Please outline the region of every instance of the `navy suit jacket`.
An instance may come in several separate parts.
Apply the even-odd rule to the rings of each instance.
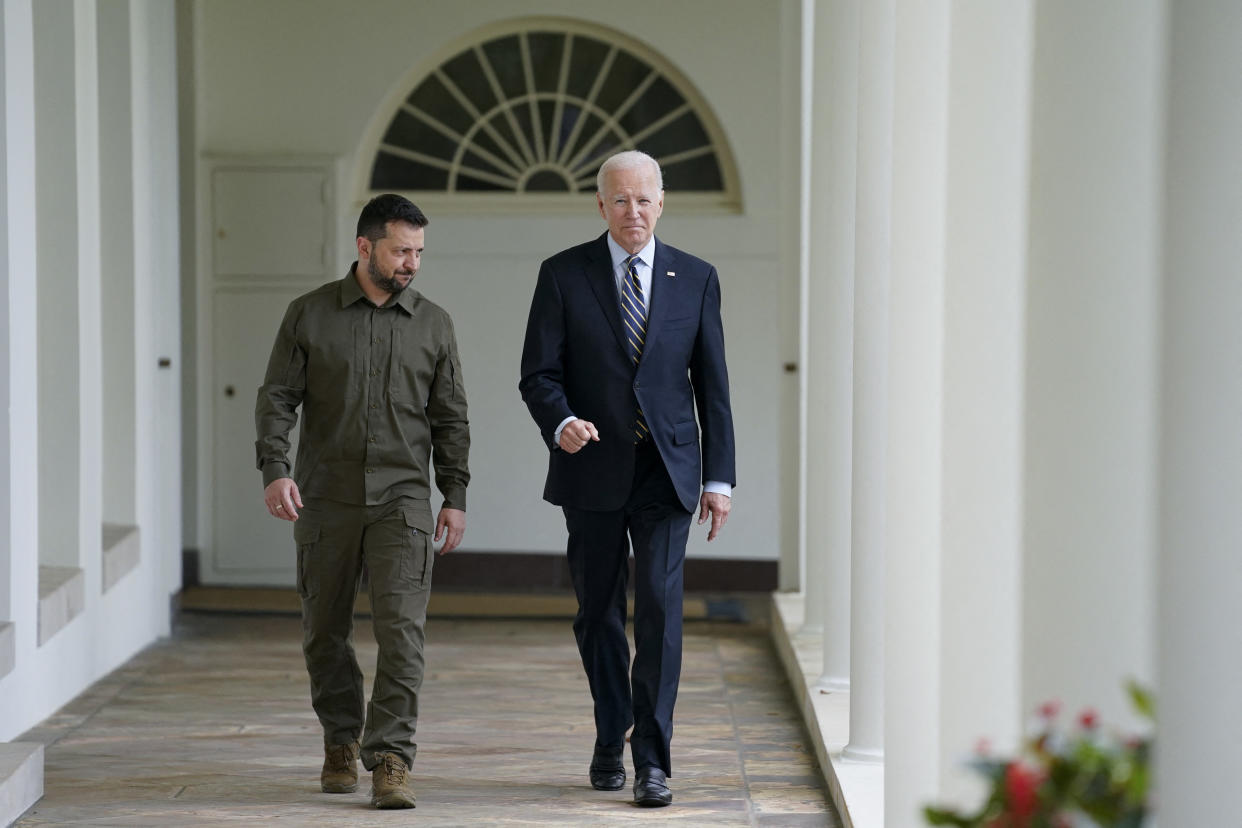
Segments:
[[[734,442],[717,273],[709,263],[656,240],[644,350],[637,367],[628,355],[612,261],[605,233],[595,240],[564,251],[543,262],[532,301],[522,357],[519,389],[551,453],[543,498],[554,504],[592,511],[620,510],[629,496],[634,470],[632,427],[636,403],[641,409],[684,509],[695,511],[702,482],[710,479],[735,485]],[[594,423],[601,438],[573,454],[554,448],[553,435],[558,425],[570,414]]]

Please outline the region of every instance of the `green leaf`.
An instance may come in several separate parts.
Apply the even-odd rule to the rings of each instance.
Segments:
[[[1149,720],[1155,721],[1155,702],[1152,694],[1132,679],[1127,682],[1127,690],[1135,710]]]
[[[977,824],[977,819],[964,817],[954,811],[932,807],[924,807],[924,816],[929,825],[942,825],[955,826],[959,828],[974,828]]]

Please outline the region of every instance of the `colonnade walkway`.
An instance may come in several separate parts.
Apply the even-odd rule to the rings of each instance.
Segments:
[[[377,825],[708,825],[839,826],[795,703],[763,625],[736,621],[688,620],[674,743],[673,806],[646,810],[630,804],[630,790],[600,793],[590,788],[586,772],[593,744],[590,702],[568,619],[431,617],[428,624],[427,673],[420,701],[419,748],[412,777],[418,801],[415,811],[376,811],[368,805],[369,774],[364,774],[357,794],[327,795],[317,789],[322,741],[311,707],[300,649],[300,621],[291,614],[180,612],[171,639],[156,643],[20,739],[45,743],[45,795],[16,825],[169,826],[212,825],[310,826]],[[368,619],[358,619],[356,643],[369,685],[376,652]]]

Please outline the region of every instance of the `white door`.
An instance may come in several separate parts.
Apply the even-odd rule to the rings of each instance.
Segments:
[[[205,583],[288,586],[294,583],[294,553],[291,524],[271,518],[262,505],[262,479],[255,465],[255,401],[279,323],[290,300],[336,276],[331,241],[333,214],[330,195],[331,164],[309,165],[221,164],[211,170],[212,236],[210,298],[210,335],[212,343],[212,394],[209,409],[212,420],[212,547],[200,573]],[[296,452],[296,431],[290,460]]]

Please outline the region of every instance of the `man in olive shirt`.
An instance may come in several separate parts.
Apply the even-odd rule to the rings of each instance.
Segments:
[[[407,777],[415,755],[418,694],[424,673],[424,630],[433,561],[429,461],[434,460],[436,485],[445,500],[434,524],[434,541],[444,540],[441,555],[458,546],[464,533],[469,441],[467,407],[452,322],[448,314],[409,286],[419,267],[427,217],[407,199],[389,193],[370,200],[359,216],[356,243],[358,258],[344,277],[293,300],[280,327],[256,405],[257,463],[263,474],[265,506],[274,517],[294,522],[298,588],[302,601],[305,657],[311,681],[312,703],[324,730],[325,758],[320,784],[324,792],[343,793],[357,790],[357,758],[372,772],[372,804],[381,808],[414,807],[415,799]],[[362,676],[352,645],[352,611],[364,568],[367,572],[378,658],[375,680],[365,718]],[[288,436],[301,405],[302,422],[294,476],[290,476]]]

